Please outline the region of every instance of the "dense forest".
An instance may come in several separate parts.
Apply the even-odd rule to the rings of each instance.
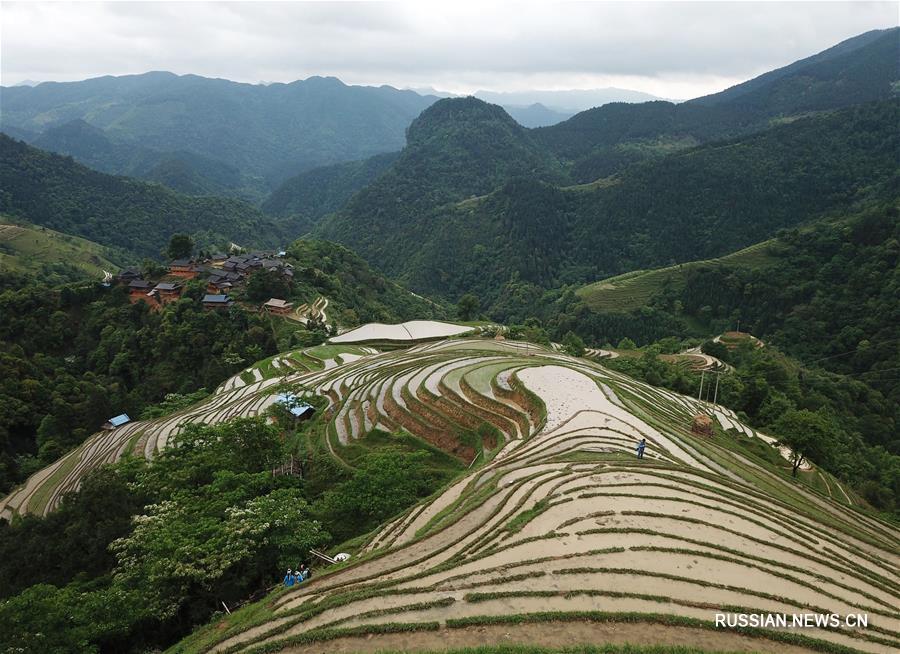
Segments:
[[[229,240],[245,246],[275,246],[284,239],[282,228],[260,211],[241,201],[217,197],[191,197],[174,192],[162,186],[97,172],[75,162],[70,158],[42,151],[0,133],[0,212],[67,233],[80,236],[104,245],[122,248],[138,256],[157,258],[173,232],[188,232],[205,244],[223,247]]]
[[[335,164],[310,170],[284,181],[261,206],[263,210],[272,215],[291,218],[288,224],[293,233],[304,234],[325,215],[341,209],[354,194],[369,184],[391,166],[398,157],[398,153],[384,153],[365,160]]]
[[[191,424],[178,435],[176,444],[151,461],[131,459],[98,470],[86,479],[80,492],[68,495],[60,509],[44,519],[31,516],[0,527],[0,625],[0,650],[55,652],[142,652],[164,648],[223,610],[222,603],[232,608],[279,584],[284,571],[306,561],[310,547],[325,548],[362,534],[433,492],[462,467],[443,454],[400,438],[373,435],[359,446],[371,445],[353,470],[336,467],[334,459],[308,444],[322,441],[323,419],[304,423],[299,433],[278,429],[261,418],[235,420],[213,427]],[[271,471],[291,454],[303,456],[305,476],[273,475]]]
[[[4,491],[80,443],[110,417],[125,412],[136,418],[147,405],[160,401],[168,394],[188,394],[203,388],[211,391],[224,379],[257,360],[276,352],[276,343],[267,319],[236,309],[227,314],[203,311],[200,300],[205,290],[200,282],[189,284],[182,299],[155,313],[144,303],[130,304],[124,287],[105,288],[98,283],[79,283],[56,288],[6,275],[0,295],[0,340],[5,344],[0,357],[0,449],[0,490]]]

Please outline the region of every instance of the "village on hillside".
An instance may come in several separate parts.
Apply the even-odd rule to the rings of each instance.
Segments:
[[[294,267],[283,260],[285,252],[251,252],[253,253],[227,255],[219,253],[196,259],[177,259],[170,262],[163,275],[150,275],[134,268],[126,268],[113,278],[117,284],[128,288],[131,303],[146,302],[153,310],[159,310],[165,305],[180,298],[184,290],[185,281],[206,277],[206,292],[201,301],[205,310],[223,310],[235,305],[235,298],[230,294],[245,284],[254,271],[266,271],[279,277],[286,282],[292,282],[294,275]],[[273,297],[261,305],[250,307],[277,315],[289,315],[293,309],[293,303],[282,298]]]

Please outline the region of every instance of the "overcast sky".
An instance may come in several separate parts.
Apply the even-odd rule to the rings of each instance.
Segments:
[[[438,3],[174,3],[24,3],[3,1],[0,5],[0,73],[4,86],[28,80],[77,80],[107,74],[124,74],[163,70],[246,81],[290,81],[316,75],[334,75],[348,83],[434,88],[462,94],[477,90],[584,89],[617,86],[682,99],[714,92],[819,51],[861,32],[898,25],[897,2],[757,3],[580,3],[500,4],[451,0]]]

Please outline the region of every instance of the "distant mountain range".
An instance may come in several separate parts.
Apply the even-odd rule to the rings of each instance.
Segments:
[[[185,193],[226,195],[258,202],[286,178],[316,167],[363,159],[379,153],[399,150],[405,143],[405,131],[414,118],[439,97],[390,87],[349,86],[334,78],[315,77],[290,83],[249,84],[164,72],[151,72],[147,74],[97,78],[76,82],[21,83],[11,87],[0,87],[0,128],[9,135],[50,151],[66,154],[97,170],[157,181]],[[567,91],[500,94],[479,90],[478,95],[505,106],[516,120],[528,128],[555,124],[569,118],[580,109],[614,101],[644,101],[654,96],[618,89],[603,89],[595,91]]]
[[[399,150],[405,143],[405,131],[411,121],[437,98],[388,87],[347,86],[335,78],[314,77],[288,84],[257,85],[153,71],[147,74],[100,78],[68,83],[47,82],[34,87],[21,86],[0,88],[0,125],[6,134],[32,142],[42,138],[40,146],[66,154],[110,172],[143,176],[147,158],[176,159],[194,175],[207,178],[194,162],[181,155],[186,152],[240,171],[241,185],[257,192],[259,198],[285,178],[316,166],[364,158],[378,153]],[[111,144],[101,147],[113,153],[108,157],[95,148],[99,135],[78,125],[64,128],[65,138],[47,131],[73,122],[79,120],[101,131]],[[141,152],[138,162],[120,160],[119,145]],[[201,182],[216,185],[217,179]]]
[[[376,266],[416,290],[452,300],[474,291],[502,317],[501,304],[511,302],[508,284],[520,282],[539,290],[592,280],[640,268],[717,256],[768,238],[777,231],[869,198],[890,195],[897,169],[900,105],[896,98],[899,29],[866,33],[824,52],[719,94],[678,105],[661,101],[637,104],[615,103],[581,113],[558,125],[532,130],[522,129],[499,107],[471,98],[447,98],[432,105],[410,126],[408,144],[392,166],[354,196],[341,211],[324,218],[314,230],[317,235],[346,244]]]
[[[520,125],[530,128],[549,126],[554,125],[570,118],[575,113],[563,112],[557,110],[551,109],[540,103],[535,103],[527,106],[511,105],[505,105],[504,108]]]
[[[555,111],[571,115],[589,109],[611,103],[625,102],[630,103],[639,103],[666,99],[651,94],[632,90],[610,87],[598,89],[545,91],[537,90],[515,92],[498,92],[482,90],[477,91],[472,95],[487,102],[507,107],[512,106],[529,106],[535,104],[540,104]]]
[[[597,89],[576,89],[551,91],[543,90],[534,90],[511,92],[500,92],[484,90],[479,90],[470,95],[489,103],[500,105],[522,126],[531,128],[554,125],[567,119],[579,112],[611,103],[638,103],[665,99],[638,91],[609,87]],[[412,89],[419,93],[440,98],[459,97],[467,96],[447,92],[428,87]]]
[[[2,89],[3,131],[44,149],[69,154],[101,172],[133,175],[177,189],[179,193],[102,174],[4,139],[4,208],[28,220],[147,255],[155,253],[174,229],[220,238],[275,242],[311,231],[355,248],[370,263],[419,290],[450,299],[471,289],[496,299],[503,284],[515,277],[545,288],[581,282],[643,266],[714,256],[769,236],[775,230],[855,200],[858,186],[876,190],[891,168],[887,149],[895,137],[899,29],[868,32],[823,52],[714,95],[678,104],[661,101],[605,104],[548,127],[525,129],[526,113],[537,123],[554,112],[542,104],[512,110],[519,122],[502,108],[475,98],[437,98],[386,87],[350,87],[331,77],[264,86],[161,73]],[[231,195],[255,200],[273,219],[247,204],[217,199],[196,203],[187,196]],[[599,225],[608,232],[615,222],[615,235],[597,241]],[[117,219],[115,206],[123,200],[133,204]],[[80,199],[70,208],[63,203],[69,195]],[[501,101],[526,99],[503,93]]]
[[[287,240],[281,226],[254,207],[238,200],[218,197],[190,197],[156,184],[101,173],[74,162],[71,158],[47,152],[0,134],[0,211],[14,218],[82,237],[105,246],[121,248],[134,256],[158,259],[172,234],[178,232],[192,233],[200,246],[222,248],[229,240],[247,246],[279,246]]]

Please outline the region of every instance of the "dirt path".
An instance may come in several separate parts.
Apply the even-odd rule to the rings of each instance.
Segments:
[[[338,639],[315,644],[291,647],[282,650],[283,654],[367,653],[391,651],[424,652],[491,645],[527,645],[561,647],[589,644],[619,644],[681,646],[716,651],[743,652],[760,652],[776,654],[804,654],[814,650],[763,639],[751,638],[723,630],[719,631],[645,623],[550,622],[535,624],[481,626],[425,632],[386,634],[373,637],[364,636]]]

